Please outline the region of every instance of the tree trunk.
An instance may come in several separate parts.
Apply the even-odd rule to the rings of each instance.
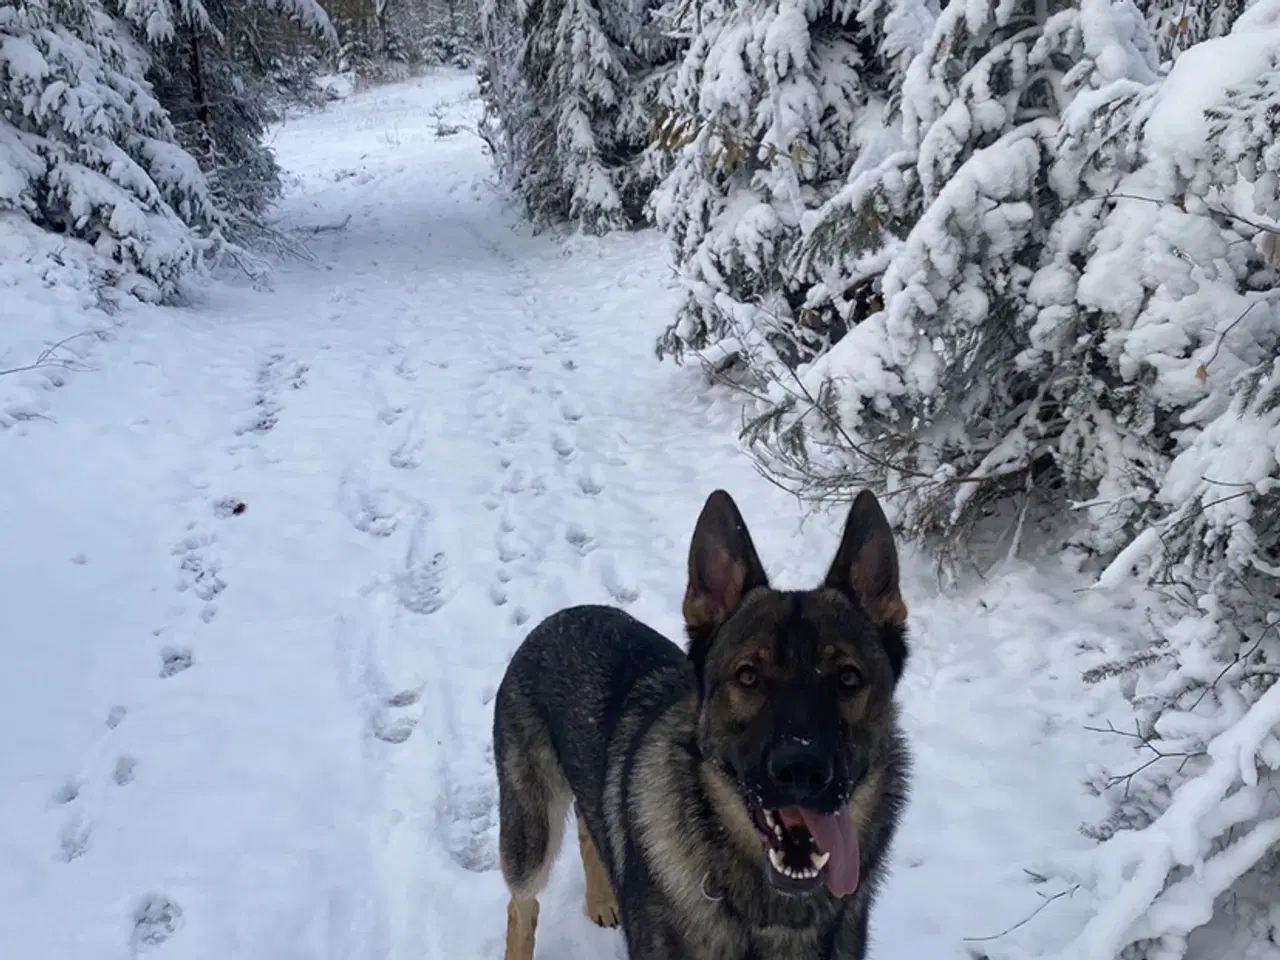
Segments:
[[[196,116],[207,134],[212,126],[210,109],[207,99],[202,67],[201,37],[193,33],[189,46],[189,67],[192,98],[196,106]]]

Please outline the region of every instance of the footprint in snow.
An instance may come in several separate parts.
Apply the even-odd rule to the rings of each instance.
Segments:
[[[403,708],[411,706],[419,702],[423,689],[422,685],[412,688],[407,688],[388,697],[386,701],[386,706],[394,708]]]
[[[87,853],[91,832],[91,824],[80,815],[76,814],[69,818],[63,825],[59,833],[58,843],[59,847],[57,857],[64,862],[70,863]]]
[[[60,805],[64,805],[72,802],[79,796],[82,785],[77,778],[71,777],[67,777],[64,781],[53,793],[51,798],[54,803]]]
[[[213,503],[213,513],[219,519],[226,519],[244,514],[248,508],[245,502],[235,497],[221,497]]]
[[[183,922],[183,912],[180,906],[169,898],[159,894],[151,894],[142,898],[134,910],[131,946],[134,956],[162,945],[181,929]]]
[[[120,786],[126,786],[134,781],[137,761],[134,757],[125,754],[118,757],[113,771],[113,781]]]
[[[639,590],[624,580],[611,562],[603,565],[601,571],[601,582],[613,600],[620,606],[626,606],[636,601],[640,595]]]
[[[498,537],[498,558],[501,563],[510,563],[525,556],[527,552],[506,533]]]
[[[443,586],[446,561],[444,552],[437,552],[424,559],[413,559],[397,577],[396,581],[399,601],[406,610],[422,615],[432,615],[444,606]]]
[[[577,478],[577,483],[580,491],[587,496],[595,496],[601,493],[604,487],[603,481],[593,468],[589,468]]]
[[[404,442],[392,449],[388,455],[388,463],[395,469],[415,469],[421,464],[421,453],[423,445],[421,441],[411,441],[407,439]]]
[[[282,407],[269,397],[261,396],[255,400],[255,411],[247,421],[235,430],[236,436],[243,436],[247,434],[264,434],[270,431],[277,425]]]
[[[558,430],[553,436],[552,441],[552,446],[557,455],[562,459],[567,459],[571,458],[575,451],[575,446],[569,435]]]
[[[565,533],[565,540],[576,549],[580,555],[585,555],[593,550],[596,545],[594,538],[581,526],[575,523],[569,523]]]
[[[190,668],[193,664],[193,651],[189,648],[166,647],[162,649],[160,654],[162,662],[160,673],[160,678],[169,678]]]
[[[418,718],[414,716],[403,716],[390,720],[383,716],[379,716],[374,719],[372,726],[373,735],[378,739],[391,744],[400,744],[404,742],[410,737],[417,725]]]
[[[357,490],[348,486],[344,493],[344,513],[354,528],[369,535],[380,538],[389,536],[399,527],[399,516],[395,511],[388,508],[381,502],[383,498],[365,489]]]
[[[425,615],[434,613],[445,605],[444,589],[446,570],[446,554],[442,551],[431,551],[426,543],[428,531],[426,514],[420,515],[414,526],[406,552],[403,569],[396,574],[397,597],[401,605],[410,612]]]
[[[498,865],[495,844],[491,835],[496,822],[497,809],[495,789],[486,783],[448,790],[442,801],[442,819],[447,825],[445,829],[445,846],[454,862],[470,872],[486,872],[496,869]]]

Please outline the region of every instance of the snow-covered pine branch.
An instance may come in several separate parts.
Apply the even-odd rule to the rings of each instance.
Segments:
[[[1142,828],[1118,830],[1087,854],[1059,861],[1059,873],[1095,891],[1099,904],[1094,917],[1053,960],[1112,960],[1133,943],[1148,942],[1147,956],[1177,960],[1186,954],[1186,936],[1213,918],[1220,897],[1280,845],[1280,818],[1269,777],[1280,765],[1280,685],[1272,684],[1250,701],[1239,699],[1219,711],[1231,713],[1231,720],[1204,745],[1202,769],[1178,785],[1164,811]],[[1160,721],[1168,727],[1176,723],[1172,710]],[[1240,676],[1226,682],[1225,691],[1240,686]]]
[[[671,111],[681,122],[683,135],[675,145],[674,166],[650,202],[655,221],[668,234],[688,295],[679,317],[658,342],[660,354],[699,350],[729,341],[765,378],[778,377],[824,351],[844,333],[844,319],[836,312],[806,305],[810,279],[792,269],[803,219],[836,191],[853,166],[881,160],[895,145],[885,117],[900,85],[901,64],[918,46],[937,13],[932,3],[917,1],[813,4],[784,0],[758,0],[710,11],[698,9],[699,23],[670,93]]]
[[[967,522],[990,500],[1024,488],[1026,475],[1057,468],[1073,479],[1071,424],[1116,417],[1088,395],[1088,351],[1103,320],[1074,309],[1079,266],[1119,173],[1129,161],[1123,139],[1099,135],[1097,119],[1122,132],[1157,80],[1154,51],[1139,11],[1130,2],[1028,3],[948,6],[906,76],[903,88],[901,149],[875,167],[856,171],[848,187],[809,222],[804,263],[821,283],[814,292],[847,309],[851,294],[873,286],[884,310],[867,312],[845,338],[804,372],[799,389],[783,381],[773,391],[780,415],[759,440],[768,464],[785,482],[813,493],[870,483],[902,483],[913,491],[903,519],[916,532],[946,531]],[[790,439],[799,425],[822,442],[797,445]],[[817,418],[810,397],[834,398]],[[824,445],[837,453],[820,461],[811,452]]]
[[[1171,60],[1202,41],[1227,35],[1235,22],[1249,5],[1249,0],[1145,0],[1141,5],[1159,45],[1162,58]]]

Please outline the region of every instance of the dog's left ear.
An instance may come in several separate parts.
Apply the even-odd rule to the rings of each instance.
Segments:
[[[901,675],[906,659],[905,631],[907,609],[900,592],[898,559],[892,529],[875,495],[869,490],[863,490],[855,499],[847,519],[841,542],[823,585],[841,591],[853,601],[868,619],[881,629],[882,638],[896,680]]]
[[[767,578],[741,514],[731,496],[723,490],[716,490],[708,498],[697,522],[690,546],[688,561],[688,584],[682,607],[689,643],[688,651],[701,683],[703,665],[715,630],[732,616],[748,591],[767,584]]]

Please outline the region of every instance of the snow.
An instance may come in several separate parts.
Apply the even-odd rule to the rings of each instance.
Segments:
[[[1245,86],[1267,72],[1280,53],[1280,26],[1255,15],[1249,19],[1241,18],[1230,35],[1206,40],[1191,47],[1181,54],[1156,95],[1154,108],[1144,128],[1144,137],[1152,159],[1188,176],[1213,147],[1205,112],[1223,102],[1226,91]]]
[[[65,960],[500,957],[507,896],[496,868],[495,788],[489,735],[493,694],[509,654],[536,620],[569,603],[614,602],[676,638],[688,537],[706,494],[723,486],[738,500],[777,586],[812,584],[826,569],[842,517],[811,516],[756,474],[735,440],[740,411],[695,369],[654,363],[651,344],[680,303],[659,238],[649,233],[570,241],[531,234],[497,192],[475,125],[480,112],[471,78],[441,71],[412,83],[363,91],[276,130],[276,146],[293,179],[281,216],[311,234],[312,261],[284,265],[269,292],[230,282],[208,286],[186,308],[130,307],[109,319],[73,277],[89,249],[34,234],[9,214],[0,219],[4,344],[16,361],[69,334],[98,328],[76,370],[0,376],[0,441],[5,472],[0,597],[8,640],[0,680],[0,724],[7,734],[0,786],[0,956]],[[1100,763],[1127,756],[1128,744],[1087,730],[1125,715],[1114,680],[1086,686],[1082,669],[1132,650],[1143,632],[1144,609],[1121,589],[1094,590],[1064,567],[1008,564],[988,580],[944,592],[925,557],[906,549],[902,562],[914,644],[900,696],[917,763],[913,791],[874,924],[875,956],[962,960],[1044,956],[1071,941],[1099,911],[1093,894],[1034,876],[1037,866],[1094,847],[1077,829],[1108,811],[1082,784]],[[543,901],[538,957],[623,957],[620,934],[595,928],[583,914],[581,865],[566,854]],[[1238,767],[1259,744],[1256,724],[1222,741],[1221,762]],[[1230,849],[1213,869],[1232,873]]]

